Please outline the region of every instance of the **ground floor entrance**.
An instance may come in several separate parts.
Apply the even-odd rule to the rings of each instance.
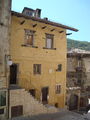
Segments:
[[[43,87],[41,91],[42,93],[42,102],[43,104],[47,104],[48,103],[48,99],[49,89],[48,87]]]
[[[78,109],[78,96],[76,95],[72,95],[70,96],[69,105],[69,110],[74,110]]]
[[[10,84],[16,84],[17,82],[17,64],[12,64],[10,67]]]

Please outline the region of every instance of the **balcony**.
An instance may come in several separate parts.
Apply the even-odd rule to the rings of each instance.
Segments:
[[[83,67],[77,67],[75,68],[77,73],[77,71],[82,72],[83,71]]]

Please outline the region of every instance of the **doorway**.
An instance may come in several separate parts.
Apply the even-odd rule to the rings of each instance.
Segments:
[[[69,110],[74,110],[78,109],[78,97],[79,96],[75,95],[72,94],[69,101]]]
[[[12,64],[10,67],[10,84],[17,84],[17,64]]]
[[[23,115],[23,106],[21,105],[17,105],[19,106],[15,106],[11,107],[11,117],[14,118],[12,117],[17,117]]]
[[[42,90],[42,102],[43,104],[47,104],[48,102],[48,98],[49,88],[47,87],[43,87]]]

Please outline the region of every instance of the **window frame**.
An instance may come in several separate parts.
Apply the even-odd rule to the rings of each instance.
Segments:
[[[34,46],[34,41],[35,31],[30,29],[24,29],[24,33],[25,35],[24,40],[24,44],[28,46]],[[29,44],[28,41],[27,37],[29,37],[32,36],[32,44]]]
[[[36,75],[40,75],[41,73],[41,64],[33,64],[33,74]]]
[[[61,72],[62,70],[62,64],[58,64],[58,69],[57,67],[56,71]]]
[[[0,99],[0,107],[2,107],[6,106],[7,102],[6,104],[6,91],[0,91],[0,96],[1,94]],[[4,100],[5,103],[1,102]]]
[[[55,93],[57,94],[61,94],[61,84],[56,84],[55,89]]]
[[[54,35],[53,34],[45,33],[46,38],[45,41],[45,48],[49,49],[53,49],[54,47]],[[49,46],[47,44],[47,40],[50,39],[51,39],[51,47],[50,48],[46,46]]]

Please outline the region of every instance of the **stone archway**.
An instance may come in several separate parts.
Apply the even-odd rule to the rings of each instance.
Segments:
[[[72,94],[71,95],[69,101],[69,110],[74,110],[78,109],[78,95]]]

